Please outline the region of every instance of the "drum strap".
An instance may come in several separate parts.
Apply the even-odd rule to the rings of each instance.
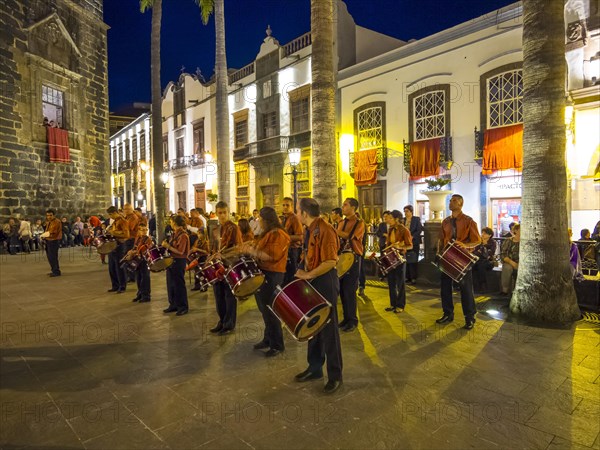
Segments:
[[[350,243],[351,243],[354,233],[361,219],[357,219],[353,227],[352,228],[348,237],[345,241],[344,243],[344,247],[345,247]],[[346,226],[348,221],[345,217],[343,226],[342,231],[345,231]],[[342,250],[344,249],[339,249]]]

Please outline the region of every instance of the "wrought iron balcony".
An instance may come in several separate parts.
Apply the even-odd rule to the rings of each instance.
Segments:
[[[267,156],[276,153],[287,153],[290,137],[288,136],[276,136],[253,142],[248,144],[248,158],[253,158]]]
[[[241,161],[247,159],[247,158],[249,154],[249,144],[248,144],[241,147],[234,149],[233,154],[233,160],[236,162]]]
[[[118,171],[120,172],[124,171],[129,170],[135,167],[136,165],[134,161],[128,159],[119,163],[119,166]]]
[[[387,173],[388,165],[387,167],[388,149],[385,147],[381,147],[377,149],[376,158],[377,156],[377,168],[378,174],[383,176]],[[349,167],[350,175],[354,178],[355,170],[355,152],[350,152],[349,157]]]
[[[477,127],[475,127],[474,130],[475,151],[474,160],[481,166],[483,158],[484,142],[484,130],[478,131]]]
[[[311,146],[311,130],[307,130],[302,132],[296,133],[289,136],[289,143],[288,148],[305,148]]]
[[[204,166],[206,163],[206,157],[205,153],[199,153],[201,154],[196,154],[189,156],[189,164],[193,167]]]

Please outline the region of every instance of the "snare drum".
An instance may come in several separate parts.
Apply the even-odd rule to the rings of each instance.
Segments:
[[[350,250],[344,250],[338,257],[338,261],[336,265],[337,274],[339,278],[343,277],[346,273],[351,268],[354,263],[355,259],[355,254]]]
[[[198,266],[200,261],[199,260],[200,258],[206,255],[205,253],[198,250],[192,252],[188,254],[187,261],[188,263],[185,269],[187,271],[197,267]]]
[[[92,243],[97,249],[97,253],[102,254],[108,254],[114,251],[117,247],[118,243],[115,238],[109,235],[99,235],[93,239]]]
[[[169,253],[164,247],[160,247],[152,246],[145,251],[144,258],[148,265],[149,269],[153,272],[159,272],[165,270],[173,264],[173,259]]]
[[[233,293],[237,297],[246,297],[252,295],[265,282],[265,277],[255,261],[251,258],[246,256],[241,256],[237,261],[233,263],[227,272],[225,278]]]
[[[377,258],[376,262],[380,270],[383,277],[387,275],[391,270],[401,265],[406,261],[404,257],[401,253],[399,249],[392,246],[387,248],[383,250],[381,256]]]
[[[130,272],[135,272],[138,268],[142,262],[142,258],[138,255],[137,255],[132,258],[128,260],[123,260],[120,266],[120,268],[126,270]]]
[[[303,341],[307,340],[315,336],[329,321],[332,308],[331,304],[306,280],[297,279],[287,284],[284,288],[278,287],[276,288],[278,292],[271,306],[269,307],[296,340]]]
[[[202,284],[202,285],[207,287],[214,284],[218,281],[222,281],[224,277],[227,270],[223,262],[219,259],[215,259],[205,263],[198,271],[196,277]]]
[[[457,282],[460,282],[465,275],[479,258],[471,253],[466,249],[456,245],[455,241],[452,241],[447,244],[439,257],[439,261],[438,266],[441,271]]]

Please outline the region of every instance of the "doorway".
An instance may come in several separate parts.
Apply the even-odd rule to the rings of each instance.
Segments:
[[[280,202],[279,185],[269,185],[265,186],[261,186],[262,200],[262,206],[269,206],[275,209],[276,213],[280,213]]]
[[[198,184],[194,185],[194,202],[195,208],[199,209],[202,208],[205,212],[206,210],[206,194],[205,183],[201,183],[203,184]]]
[[[359,200],[359,208],[362,220],[363,219],[367,225],[374,220],[378,221],[380,219],[385,208],[386,200],[386,181],[379,181],[378,183],[367,186],[358,186]]]

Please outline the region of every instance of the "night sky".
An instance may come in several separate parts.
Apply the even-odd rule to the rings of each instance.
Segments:
[[[110,27],[108,34],[108,60],[110,107],[111,111],[134,102],[151,102],[150,79],[150,56],[151,10],[141,15],[138,0],[104,0],[104,20]],[[510,0],[346,0],[349,11],[357,24],[403,40],[419,39],[488,13],[515,2]],[[274,36],[282,45],[310,30],[310,0],[225,0],[225,24],[228,68],[242,68],[254,59],[265,36],[266,26],[270,24]],[[193,73],[199,67],[206,80],[213,74],[215,46],[214,21],[212,17],[206,27],[202,24],[199,9],[193,0],[163,0],[163,15],[161,37],[161,83],[164,88],[169,81],[177,79],[184,65],[186,72]]]

